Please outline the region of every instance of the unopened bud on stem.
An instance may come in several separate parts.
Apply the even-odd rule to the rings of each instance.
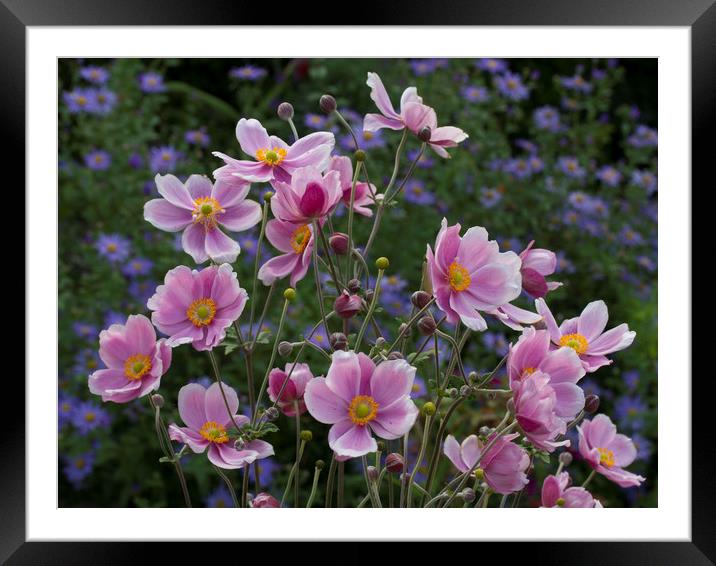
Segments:
[[[337,103],[334,97],[328,94],[325,94],[320,97],[319,104],[321,110],[328,114],[334,112],[337,108]]]
[[[294,117],[294,108],[290,103],[286,102],[282,102],[277,109],[277,113],[279,117],[283,120],[288,121]]]

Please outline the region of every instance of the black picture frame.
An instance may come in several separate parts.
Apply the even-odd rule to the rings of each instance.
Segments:
[[[713,0],[479,0],[416,3],[399,0],[387,2],[360,1],[341,6],[327,2],[310,10],[302,4],[303,23],[297,19],[297,12],[277,3],[273,8],[262,3],[182,0],[0,0],[0,64],[3,87],[0,91],[5,146],[0,155],[3,173],[11,177],[5,190],[24,185],[25,114],[25,42],[27,26],[98,25],[303,25],[342,20],[353,25],[524,25],[605,26],[685,26],[691,29],[692,113],[692,185],[713,190],[713,133],[716,129],[716,5]],[[712,370],[692,380],[692,537],[690,542],[666,542],[492,543],[473,558],[477,560],[485,550],[503,552],[514,562],[591,565],[620,564],[716,564],[716,516],[714,502],[716,482],[712,466],[716,450],[710,418],[715,391]],[[24,382],[6,369],[3,386],[3,432],[0,437],[0,559],[8,564],[125,564],[131,560],[184,562],[185,545],[130,543],[25,543],[25,407],[7,400],[25,398]],[[246,551],[260,548],[264,553],[268,545],[241,545],[243,558],[238,558],[235,545],[222,545],[212,552],[212,560],[227,552],[232,560],[247,559]],[[685,386],[691,377],[691,360],[684,360],[684,375],[661,377],[664,387]],[[377,556],[369,543],[353,543],[357,550],[341,551],[343,557]],[[322,547],[304,556],[329,558],[329,553]],[[413,552],[424,553],[423,545],[412,545]],[[32,344],[25,343],[25,356],[31,356]],[[410,553],[401,552],[401,560],[411,560]],[[675,187],[686,196],[688,187]],[[23,291],[26,303],[32,299]]]

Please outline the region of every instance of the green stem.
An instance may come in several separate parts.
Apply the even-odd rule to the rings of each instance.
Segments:
[[[359,351],[360,346],[368,324],[376,308],[380,291],[380,286],[384,272],[385,270],[379,269],[373,296],[368,311],[359,331],[354,348],[354,351]]]
[[[325,503],[324,507],[330,508],[332,503],[333,488],[337,462],[335,458],[335,453],[333,453],[332,456],[327,479]]]
[[[218,466],[213,465],[214,469],[226,485],[230,493],[235,507],[238,508],[240,507],[235,491],[229,479]]]
[[[265,232],[268,215],[269,203],[268,201],[264,201],[262,212],[262,218],[259,236],[257,243],[256,253],[254,263],[253,285],[252,287],[251,302],[249,326],[249,340],[251,340],[253,333],[253,326],[255,310],[257,287],[259,265],[259,261],[261,256],[261,247]]]
[[[415,474],[422,461],[425,453],[430,427],[432,420],[431,415],[426,415],[421,446],[413,471],[410,475],[408,486],[407,500],[406,504],[407,508],[411,508],[412,498],[412,488],[414,481]]]
[[[295,476],[298,469],[298,465],[302,457],[306,442],[303,440],[301,440],[297,456],[296,461],[292,467],[290,472],[284,492],[281,501],[281,507],[283,507],[284,503],[289,492]]]
[[[315,467],[314,470],[314,475],[313,480],[312,487],[307,503],[306,508],[311,508],[315,499],[317,492],[317,488],[321,472],[321,468]]]
[[[220,387],[219,387],[227,412],[238,433],[240,431],[240,427],[235,419],[235,415],[233,414],[232,410],[229,405],[224,389],[224,385],[221,378],[217,361],[215,356],[212,350],[207,350],[208,354],[211,361],[211,364],[214,372],[215,378]]]

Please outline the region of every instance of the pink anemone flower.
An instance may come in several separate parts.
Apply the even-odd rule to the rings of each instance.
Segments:
[[[289,417],[295,416],[297,409],[299,415],[306,412],[306,407],[304,396],[306,386],[310,380],[314,377],[308,365],[304,363],[297,363],[295,364],[287,363],[284,370],[275,367],[269,374],[268,393],[271,401],[277,403],[277,406],[282,413]],[[284,390],[279,397],[282,386]]]
[[[571,480],[568,472],[563,472],[558,475],[551,475],[544,479],[542,487],[541,498],[542,507],[551,508],[555,507],[574,508],[603,508],[602,504],[597,500],[585,489],[581,487],[570,487]]]
[[[179,266],[167,272],[163,285],[158,286],[155,293],[147,302],[148,308],[153,311],[152,322],[162,332],[168,335],[167,344],[173,347],[185,343],[191,343],[196,350],[210,350],[224,339],[226,330],[242,313],[248,299],[248,295],[245,289],[241,288],[236,274],[228,263],[220,266],[209,266],[200,271],[192,270],[185,266]]]
[[[311,262],[314,243],[312,224],[296,223],[273,219],[266,224],[266,236],[270,243],[283,254],[270,259],[261,266],[258,273],[258,278],[266,286],[270,285],[277,280],[290,276],[290,286],[295,287],[298,281],[305,277]]]
[[[95,371],[89,376],[88,383],[90,392],[101,396],[102,400],[118,403],[125,403],[158,389],[161,377],[169,368],[172,356],[171,349],[164,339],[157,340],[155,330],[148,318],[142,315],[129,315],[125,325],[114,324],[99,334],[99,356],[108,368]]]
[[[407,87],[401,97],[401,113],[396,112],[385,88],[379,76],[375,73],[368,72],[367,84],[371,89],[371,97],[382,114],[369,113],[364,117],[364,131],[372,132],[384,128],[395,130],[401,130],[407,127],[412,132],[417,135],[424,126],[431,128],[431,137],[429,143],[432,149],[442,157],[449,157],[445,147],[455,147],[469,136],[460,129],[452,126],[437,127],[437,115],[432,108],[423,104],[422,99],[417,93],[416,87]]]
[[[226,469],[241,468],[259,459],[274,455],[274,450],[270,444],[261,440],[254,440],[245,444],[242,450],[235,449],[235,441],[230,438],[229,431],[235,429],[234,421],[240,428],[251,421],[248,417],[236,414],[239,406],[238,396],[233,388],[223,385],[223,391],[226,397],[226,404],[223,398],[219,383],[214,383],[206,389],[199,383],[191,383],[180,388],[178,399],[178,407],[180,418],[187,426],[183,428],[171,423],[168,428],[169,435],[172,440],[184,443],[195,453],[202,453],[206,451],[209,461],[218,467]]]
[[[499,252],[498,244],[494,241],[489,241],[487,231],[481,227],[470,228],[462,238],[459,234],[462,227],[458,224],[448,227],[444,218],[436,240],[434,253],[428,244],[426,253],[433,291],[438,307],[446,314],[448,323],[454,324],[459,320],[470,329],[481,331],[487,328],[486,322],[478,311],[493,311],[518,297],[521,291],[520,258],[513,252]]]
[[[384,439],[395,439],[404,436],[412,427],[418,414],[418,409],[410,397],[416,370],[404,360],[386,361],[377,366],[366,354],[347,351],[335,351],[332,356],[332,361],[326,377],[317,377],[308,382],[304,397],[309,413],[320,422],[333,425],[328,434],[329,447],[339,456],[359,457],[377,450],[377,444],[372,434]]]
[[[608,416],[601,414],[596,416],[590,421],[585,421],[577,427],[579,435],[579,452],[588,464],[597,472],[622,487],[628,487],[639,486],[646,478],[623,469],[636,459],[637,451],[633,441],[625,435],[617,433],[617,429]]]
[[[535,446],[548,452],[552,452],[559,446],[569,446],[571,442],[567,439],[557,442],[556,437],[566,434],[566,419],[560,417],[557,413],[559,406],[557,395],[550,382],[550,376],[542,371],[536,370],[527,377],[514,392],[513,399],[515,411],[515,418],[528,440]]]
[[[342,201],[348,209],[350,206],[353,177],[353,167],[350,158],[343,156],[333,156],[328,167],[328,171],[336,171],[339,176],[339,181],[342,192]],[[373,216],[373,211],[368,207],[374,204],[373,200],[370,195],[376,195],[376,189],[374,185],[364,182],[356,182],[353,207],[355,213],[368,217]]]
[[[236,127],[236,136],[242,150],[256,161],[238,160],[219,152],[212,153],[223,160],[226,164],[214,171],[214,178],[219,179],[238,177],[249,182],[267,182],[280,181],[285,183],[290,182],[292,176],[297,169],[309,166],[322,170],[326,168],[335,144],[333,132],[315,132],[297,140],[290,146],[278,137],[270,136],[258,120],[241,118]]]
[[[522,261],[522,266],[521,268],[523,289],[530,295],[535,298],[540,298],[545,296],[548,292],[556,289],[564,284],[554,281],[550,282],[546,281],[546,277],[553,274],[556,270],[557,262],[556,254],[550,250],[538,248],[533,248],[534,240],[532,240],[525,249],[519,255]]]
[[[585,400],[584,391],[576,384],[586,373],[577,354],[570,348],[564,347],[550,350],[550,336],[546,330],[536,330],[531,327],[525,330],[514,346],[510,345],[507,362],[507,366],[510,388],[515,392],[525,380],[529,380],[534,372],[538,371],[549,375],[551,388],[555,391],[556,402],[554,408],[556,414],[561,418],[572,420],[584,407]]]
[[[323,175],[315,167],[306,167],[295,170],[289,183],[275,182],[276,194],[271,200],[271,209],[275,217],[281,220],[297,223],[309,223],[315,220],[322,219],[333,211],[342,198],[339,174],[335,171],[330,171]]]
[[[184,251],[190,255],[196,263],[202,263],[210,259],[218,263],[233,263],[240,252],[240,246],[236,241],[222,232],[221,227],[234,232],[244,231],[256,225],[261,219],[261,206],[257,203],[246,199],[250,187],[249,183],[237,179],[219,180],[214,184],[206,177],[199,175],[191,175],[184,185],[174,175],[163,175],[156,174],[155,180],[159,193],[164,198],[149,200],[144,207],[144,218],[154,226],[164,231],[175,232],[183,230],[182,243]]]
[[[468,436],[460,445],[453,435],[446,436],[443,448],[444,453],[460,472],[469,472],[480,458],[479,467],[475,469],[476,474],[480,469],[484,474],[484,480],[493,491],[505,495],[521,490],[528,482],[526,471],[530,464],[530,458],[526,451],[511,441],[520,435],[516,433],[502,436],[483,454],[484,447],[490,442],[493,437],[488,437],[484,443],[475,435]]]
[[[553,343],[558,346],[566,346],[575,350],[579,356],[586,371],[591,373],[603,366],[613,363],[604,355],[622,350],[631,345],[636,335],[635,331],[630,331],[626,322],[604,333],[608,319],[608,310],[606,304],[600,300],[589,303],[584,309],[579,317],[566,320],[558,327],[553,316],[544,299],[536,299],[536,310],[542,315]]]

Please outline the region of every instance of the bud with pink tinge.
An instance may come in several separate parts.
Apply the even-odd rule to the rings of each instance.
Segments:
[[[251,502],[251,508],[279,508],[280,504],[278,500],[269,494],[264,492],[261,492],[255,496]]]
[[[309,182],[301,199],[299,206],[300,211],[305,217],[312,218],[319,216],[322,214],[325,203],[325,195],[321,186],[315,182]]]
[[[345,334],[341,332],[335,332],[330,335],[329,340],[331,347],[335,350],[346,350],[348,346],[348,342],[347,338]]]
[[[411,299],[412,304],[417,308],[420,309],[424,308],[429,302],[432,297],[428,292],[422,291],[417,291],[412,294]]]
[[[391,473],[401,473],[404,468],[404,460],[402,456],[398,453],[391,453],[386,456],[385,465],[386,469]]]
[[[592,395],[588,395],[585,399],[585,403],[584,408],[585,412],[593,414],[598,410],[600,403],[600,398],[596,395],[590,394]]]
[[[294,108],[290,103],[286,102],[282,102],[278,107],[277,112],[278,116],[283,120],[291,120],[294,115]]]
[[[333,310],[342,318],[346,319],[351,318],[357,314],[361,310],[362,301],[361,297],[357,295],[352,295],[344,290],[336,299],[333,306]]]
[[[422,334],[426,336],[430,336],[434,334],[437,328],[435,321],[431,315],[428,315],[423,317],[418,321],[417,326],[419,330]]]
[[[320,97],[319,104],[320,108],[326,113],[329,114],[335,111],[337,107],[337,103],[334,97],[328,94],[325,94]]]
[[[338,255],[344,255],[348,252],[349,238],[347,234],[339,232],[334,232],[329,238],[329,244],[334,253]]]

